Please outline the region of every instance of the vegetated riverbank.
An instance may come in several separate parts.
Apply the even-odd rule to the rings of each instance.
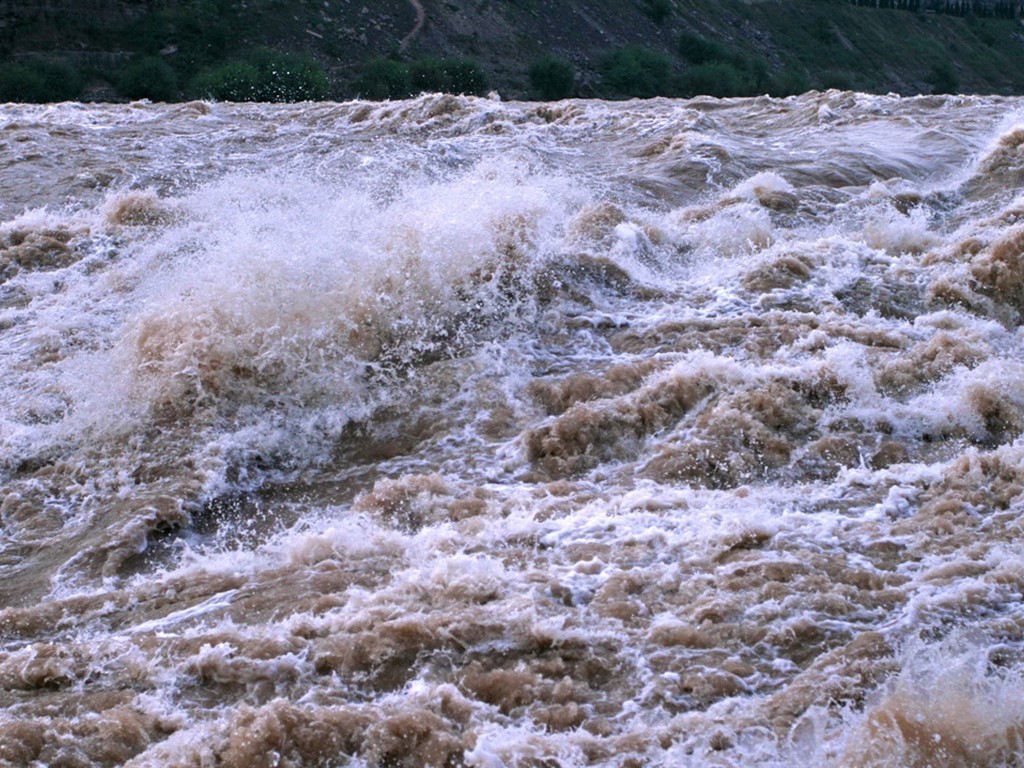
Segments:
[[[494,89],[507,98],[559,99],[572,96],[614,98],[662,96],[787,94],[829,88],[909,94],[940,92],[1017,93],[1024,91],[1024,33],[1016,4],[979,2],[936,5],[886,0],[881,8],[837,0],[795,0],[748,3],[741,0],[587,0],[571,4],[540,0],[423,0],[421,5],[404,0],[245,0],[108,0],[85,7],[66,0],[45,4],[0,0],[0,100],[20,101],[153,99],[157,102],[210,97],[225,100],[285,101],[351,97],[398,98],[426,91],[481,93]]]

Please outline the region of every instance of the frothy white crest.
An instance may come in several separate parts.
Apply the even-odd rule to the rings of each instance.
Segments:
[[[929,230],[929,216],[924,208],[916,208],[904,215],[893,209],[888,208],[869,219],[864,228],[864,240],[869,246],[894,255],[904,253],[920,253],[935,245],[940,241]]]
[[[404,552],[406,543],[401,534],[393,530],[383,528],[364,516],[348,514],[324,530],[314,533],[304,533],[296,535],[284,543],[284,552],[291,563],[308,565],[328,560],[347,562],[385,553],[396,556]]]
[[[902,670],[870,702],[862,719],[849,735],[839,765],[866,768],[896,768],[931,765],[962,766],[1013,764],[1024,755],[1024,682],[1018,672],[1000,672],[989,665],[984,645],[980,640],[958,635],[936,644],[913,640],[904,648]]]
[[[729,196],[742,198],[752,202],[756,202],[767,195],[781,193],[792,194],[796,191],[792,184],[775,171],[766,171],[757,174],[735,186]]]
[[[408,365],[422,355],[474,343],[472,335],[481,322],[505,322],[507,313],[528,314],[533,300],[529,279],[558,248],[567,211],[587,196],[566,179],[538,174],[509,160],[480,164],[447,180],[412,182],[390,200],[366,190],[270,174],[231,176],[165,206],[146,193],[108,200],[101,208],[101,216],[119,228],[173,207],[159,234],[136,232],[137,273],[112,277],[109,289],[122,294],[121,323],[100,345],[108,349],[80,354],[63,363],[63,387],[73,405],[64,434],[124,432],[155,417],[202,421],[212,414],[231,417],[231,424],[206,440],[223,454],[234,444],[260,450],[307,453],[318,450],[317,433],[336,432],[353,418],[363,418],[387,392],[366,377],[382,363]]]
[[[954,331],[984,339],[992,343],[1001,344],[1013,341],[1011,336],[1004,325],[992,319],[959,313],[946,310],[919,315],[913,320],[915,327]]]
[[[45,208],[29,208],[13,218],[0,223],[0,236],[4,236],[19,230],[29,230],[46,229],[65,224],[67,220],[65,216]]]
[[[713,264],[723,259],[729,259],[754,253],[770,246],[774,239],[774,227],[766,210],[754,204],[744,202],[723,209],[706,219],[695,222],[684,222],[682,229],[675,225],[674,239],[682,245],[691,248],[699,260]]]
[[[963,370],[950,376],[933,390],[909,402],[907,410],[896,417],[907,430],[928,430],[940,434],[951,429],[960,429],[974,440],[985,442],[995,439],[1002,443],[1001,437],[1004,433],[1016,435],[1024,429],[1024,366],[1009,360],[986,360],[972,370]]]
[[[465,764],[474,768],[505,768],[505,766],[535,763],[542,763],[560,768],[569,768],[586,764],[586,759],[582,749],[566,739],[555,734],[546,734],[543,730],[520,725],[502,725],[489,723],[480,729],[474,748],[464,755]]]
[[[316,371],[321,360],[349,356],[371,360],[390,331],[405,324],[422,323],[426,332],[437,329],[433,315],[454,311],[463,299],[459,290],[480,290],[489,278],[516,257],[528,261],[539,257],[544,239],[551,236],[556,194],[539,179],[507,178],[512,169],[498,169],[414,190],[381,209],[359,191],[277,186],[274,179],[249,180],[244,186],[227,183],[203,195],[206,208],[217,207],[217,238],[194,256],[185,258],[150,291],[148,301],[129,328],[141,371],[159,369],[164,380],[199,375],[206,369],[216,369],[214,385],[238,365],[255,368],[254,373],[292,378],[295,373]]]
[[[497,592],[508,581],[504,565],[498,559],[482,556],[457,555],[440,560],[431,570],[429,579],[442,592],[453,599],[462,600],[470,600]]]

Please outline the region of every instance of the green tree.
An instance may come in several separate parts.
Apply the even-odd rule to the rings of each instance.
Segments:
[[[193,80],[192,91],[199,97],[230,101],[292,102],[325,99],[329,91],[329,83],[326,74],[315,60],[306,56],[262,50],[250,53],[246,60],[231,62],[203,73]]]
[[[0,65],[0,102],[46,103],[73,100],[80,96],[82,85],[81,77],[76,70],[64,62],[48,60],[39,58],[20,63],[9,63]]]
[[[266,49],[259,49],[249,57],[259,73],[261,89],[260,100],[274,102],[316,101],[326,99],[330,88],[328,79],[323,69],[316,60],[311,57],[300,54],[277,52]]]
[[[693,64],[702,64],[714,61],[726,61],[729,57],[729,50],[719,42],[707,39],[695,34],[685,32],[680,35],[678,46],[679,54],[687,61]]]
[[[932,93],[937,94],[956,94],[959,90],[960,84],[952,65],[947,61],[941,61],[932,66],[928,79],[932,87]]]
[[[226,101],[260,101],[260,73],[255,66],[246,62],[235,61],[202,73],[193,81],[192,90],[197,97]]]
[[[486,93],[488,86],[488,78],[478,63],[472,59],[449,58],[442,59],[428,58],[412,62],[409,66],[412,93],[437,92],[480,95]]]
[[[178,96],[177,77],[172,67],[159,57],[147,57],[132,62],[120,75],[117,82],[117,90],[123,96],[133,99],[145,98],[155,101],[172,101]]]
[[[548,56],[533,63],[528,70],[528,74],[531,86],[538,97],[543,100],[559,100],[572,96],[574,90],[576,73],[571,63],[558,57]]]
[[[666,55],[635,45],[618,49],[606,55],[601,61],[600,66],[602,87],[608,97],[632,97],[649,98],[660,95],[672,95],[671,62]]]
[[[644,0],[643,10],[656,24],[661,25],[666,21],[673,11],[673,5],[671,0]]]
[[[408,66],[393,60],[377,58],[369,61],[363,66],[361,74],[355,85],[357,94],[363,98],[377,100],[406,98],[411,94],[412,88],[410,72]]]
[[[743,74],[733,65],[723,62],[714,62],[691,67],[680,77],[680,87],[685,96],[707,95],[726,97],[744,95],[745,90]]]
[[[17,64],[2,64],[0,68],[0,101],[5,102],[40,103],[50,100],[42,77],[30,68]]]
[[[469,59],[444,59],[442,63],[446,78],[445,92],[453,93],[482,95],[487,92],[489,85],[487,76],[476,61]]]
[[[408,67],[409,76],[411,81],[411,89],[412,94],[444,92],[449,89],[449,79],[444,67],[444,62],[435,58],[429,58],[412,62]]]
[[[487,92],[488,79],[480,66],[474,60],[453,58],[442,59],[426,58],[408,64],[388,59],[374,59],[365,64],[355,87],[359,96],[370,99],[399,99],[426,92],[437,92],[478,95]]]
[[[722,96],[757,95],[771,90],[772,82],[766,62],[762,58],[728,46],[720,42],[684,32],[680,37],[678,48],[681,56],[693,65],[680,79],[682,90],[689,95],[700,93]]]
[[[844,91],[849,91],[856,90],[856,82],[853,74],[847,71],[839,70],[831,70],[820,73],[818,80],[818,87],[824,90],[833,89]]]
[[[790,69],[782,72],[773,80],[769,87],[769,91],[772,95],[781,96],[788,96],[800,94],[806,92],[811,89],[810,82],[804,72]]]

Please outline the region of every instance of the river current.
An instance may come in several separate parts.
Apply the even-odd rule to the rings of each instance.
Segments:
[[[360,766],[668,766],[932,768],[1024,766],[1024,101],[1006,98],[873,96],[833,91],[783,99],[525,103],[435,94],[403,102],[283,105],[177,104],[2,106],[0,115],[0,765],[34,768],[285,768]]]

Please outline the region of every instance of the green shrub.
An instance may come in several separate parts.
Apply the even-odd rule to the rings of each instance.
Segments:
[[[145,98],[155,101],[173,101],[178,93],[177,76],[169,64],[162,59],[155,57],[147,57],[133,62],[122,72],[117,82],[117,90],[123,96],[133,99]]]
[[[410,95],[412,88],[409,68],[402,63],[386,59],[372,59],[363,66],[361,74],[355,86],[358,96],[368,99],[377,100],[405,98]]]
[[[816,16],[809,25],[811,33],[818,42],[823,43],[828,46],[836,46],[840,45],[840,40],[832,23],[827,16]]]
[[[199,97],[230,101],[290,102],[326,99],[329,92],[329,84],[326,74],[314,59],[301,55],[259,50],[249,55],[245,61],[232,62],[205,72],[194,80],[192,90]]]
[[[487,92],[489,85],[487,76],[477,62],[469,59],[443,59],[441,64],[445,77],[445,85],[442,90],[449,93],[482,95]]]
[[[609,97],[632,97],[649,98],[660,95],[672,95],[671,70],[671,63],[667,56],[643,47],[634,45],[618,49],[605,56],[600,63],[602,88]]]
[[[683,77],[681,81],[684,91],[691,94],[696,92],[722,96],[755,95],[770,91],[771,81],[766,62],[762,58],[731,47],[719,42],[688,33],[680,35],[679,54],[694,66]]]
[[[356,92],[360,97],[370,99],[391,99],[406,98],[423,92],[438,92],[462,94],[484,94],[488,89],[488,78],[476,61],[465,59],[444,59],[426,58],[408,64],[386,59],[375,59],[366,63],[356,84]]]
[[[956,94],[959,90],[959,81],[951,64],[947,61],[943,61],[933,65],[927,81],[932,85],[932,93],[937,94]]]
[[[428,58],[415,61],[409,65],[412,93],[437,92],[467,94],[483,94],[487,91],[488,82],[485,74],[475,61],[463,59],[440,59]]]
[[[449,79],[444,67],[444,61],[433,58],[429,58],[412,62],[408,67],[410,82],[410,94],[445,92],[449,89]]]
[[[850,72],[833,70],[821,73],[818,84],[820,89],[824,90],[833,89],[844,91],[849,91],[856,90],[856,84],[854,76]]]
[[[47,101],[63,101],[74,100],[80,97],[83,85],[83,78],[76,68],[65,62],[42,59],[36,59],[27,64],[37,72],[42,79],[48,96]]]
[[[788,96],[801,94],[807,92],[811,89],[810,81],[803,72],[794,70],[786,70],[779,74],[769,86],[769,93],[778,96]]]
[[[45,86],[53,99],[59,101],[73,100],[80,97],[83,85],[83,78],[76,68],[64,62],[40,60],[33,66],[41,76]]]
[[[530,83],[537,96],[543,100],[559,100],[572,96],[574,89],[576,73],[572,64],[563,59],[555,57],[546,57],[533,63],[530,67],[528,73]]]
[[[314,101],[326,99],[329,93],[329,82],[325,72],[316,60],[311,57],[299,54],[281,53],[261,48],[246,58],[256,67],[260,79],[259,96],[261,101],[278,102]]]
[[[81,92],[82,83],[81,78],[73,68],[64,63],[39,59],[19,63],[11,63],[0,65],[0,102],[44,103],[66,101],[78,98]]]
[[[49,100],[44,81],[40,75],[31,69],[22,65],[14,64],[0,65],[0,101],[7,102],[41,103]]]
[[[175,26],[177,44],[179,48],[179,56],[191,62],[211,62],[223,57],[227,53],[232,37],[232,31],[226,21],[213,15],[203,15],[198,11],[189,12],[188,6],[181,8]]]
[[[718,42],[707,39],[691,33],[683,32],[680,37],[678,48],[680,55],[687,61],[693,64],[702,64],[714,61],[727,61],[730,55],[727,47]]]
[[[728,62],[738,69],[741,74],[741,91],[738,95],[759,95],[769,92],[772,82],[766,61],[758,56],[739,53]]]
[[[225,101],[259,101],[261,92],[260,83],[260,74],[256,67],[246,62],[232,62],[201,74],[193,81],[192,90],[197,97]]]
[[[662,25],[672,13],[673,7],[671,0],[644,0],[644,4],[643,9],[645,14],[657,24]]]
[[[723,62],[715,62],[693,66],[680,77],[680,88],[685,96],[707,95],[726,97],[744,95],[747,90],[744,86],[744,75],[733,65]]]

